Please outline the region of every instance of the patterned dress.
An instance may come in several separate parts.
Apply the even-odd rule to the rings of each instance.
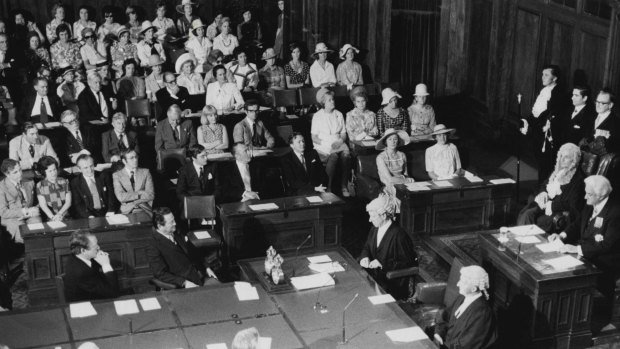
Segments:
[[[122,65],[125,60],[130,59],[135,59],[137,56],[137,46],[131,42],[127,42],[124,46],[116,41],[110,49],[110,53],[113,65],[114,65],[115,69],[122,69]]]
[[[65,203],[67,193],[70,193],[69,184],[68,180],[62,177],[58,177],[56,183],[52,183],[46,179],[41,180],[36,186],[36,192],[37,196],[43,196],[48,206],[53,213],[57,214]]]
[[[406,111],[402,108],[398,108],[399,112],[397,116],[393,118],[387,114],[383,107],[377,112],[377,116],[376,118],[379,135],[383,135],[386,129],[393,128],[397,130],[402,130],[410,134],[410,120],[408,115]]]
[[[412,134],[417,135],[427,135],[432,133],[434,128],[436,124],[435,115],[432,106],[428,105],[424,105],[421,110],[412,106],[408,107],[408,113],[411,121],[412,129]]]
[[[54,42],[57,38],[56,32],[56,28],[61,24],[66,24],[69,29],[70,33],[72,29],[72,25],[64,21],[58,21],[55,17],[51,22],[46,25],[46,36],[48,40],[49,43],[54,43]]]
[[[358,140],[358,136],[363,132],[370,136],[377,136],[378,132],[375,122],[376,117],[375,113],[369,110],[360,111],[356,107],[346,114],[346,123],[347,133],[350,140]]]
[[[380,179],[384,186],[383,191],[394,199],[397,205],[397,213],[400,213],[400,201],[396,196],[396,190],[392,181],[392,177],[406,178],[408,177],[406,156],[403,152],[397,151],[395,156],[389,156],[387,149],[378,155],[376,159],[376,163]]]
[[[305,62],[301,61],[301,67],[298,72],[292,67],[290,62],[284,66],[285,75],[289,77],[292,84],[305,84],[305,83],[309,76],[310,70],[309,65]]]
[[[82,59],[80,51],[80,47],[78,43],[72,42],[68,43],[66,46],[62,46],[60,41],[52,45],[50,49],[52,60],[52,66],[54,69],[58,69],[68,65],[72,67],[77,70],[81,69],[82,65]]]
[[[208,125],[204,125],[200,126],[198,132],[201,132],[205,143],[211,143],[217,141],[223,141],[223,132],[226,132],[223,124],[215,124],[215,128],[213,131]],[[207,152],[210,154],[221,153],[224,151],[220,149],[208,149]]]

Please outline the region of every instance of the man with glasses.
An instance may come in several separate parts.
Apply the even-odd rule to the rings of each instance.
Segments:
[[[248,100],[245,106],[246,114],[246,118],[235,125],[233,133],[234,143],[243,143],[247,146],[256,149],[266,149],[273,148],[275,141],[273,136],[272,136],[264,125],[262,121],[257,120],[259,109],[258,101],[252,100]]]
[[[34,90],[37,92],[26,97],[22,104],[22,107],[18,116],[18,122],[22,124],[28,121],[35,123],[40,123],[45,124],[49,122],[57,121],[63,109],[62,102],[58,96],[54,94],[48,94],[48,81],[44,78],[35,78],[33,81]]]
[[[125,214],[142,211],[151,212],[154,198],[154,189],[152,177],[148,169],[138,167],[138,152],[132,148],[121,151],[120,156],[124,165],[124,168],[114,173],[113,178],[114,192],[118,200],[121,204],[120,208],[120,212]]]
[[[22,134],[12,139],[9,143],[9,158],[10,158],[19,162],[22,169],[31,169],[35,163],[44,156],[50,156],[54,158],[58,161],[58,157],[51,144],[50,140],[45,136],[39,134],[38,130],[32,122],[25,122],[22,128]]]
[[[189,92],[186,88],[177,84],[175,75],[170,72],[166,72],[163,76],[165,88],[159,89],[155,94],[162,111],[161,115],[158,116],[158,121],[161,121],[166,116],[165,112],[173,105],[177,105],[183,110],[189,110],[190,104]]]
[[[615,100],[615,96],[610,89],[603,89],[598,93],[595,104],[597,115],[594,121],[593,132],[588,135],[587,141],[582,144],[582,149],[588,150],[596,154],[601,155],[610,152],[617,153],[620,149],[620,121],[617,114],[612,111]]]
[[[102,154],[103,158],[106,163],[115,162],[119,161],[121,152],[130,149],[134,149],[139,153],[139,147],[137,139],[137,135],[134,131],[126,130],[127,118],[123,112],[116,112],[112,118],[112,129],[103,133],[102,136]]]
[[[61,124],[65,130],[64,135],[64,149],[59,153],[61,156],[60,162],[62,167],[66,167],[71,166],[76,163],[78,157],[83,154],[91,155],[90,149],[92,149],[91,137],[89,132],[85,129],[80,127],[80,121],[76,112],[70,110],[66,110],[61,115]]]

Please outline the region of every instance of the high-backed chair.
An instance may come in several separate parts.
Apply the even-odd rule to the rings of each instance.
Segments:
[[[300,88],[297,90],[299,98],[299,104],[303,106],[307,106],[308,107],[317,105],[318,103],[316,99],[316,95],[317,91],[321,88],[304,87],[306,88]]]
[[[273,95],[273,107],[277,108],[282,107],[293,107],[297,106],[297,91],[293,89],[287,89],[281,90],[275,89],[271,91]]]
[[[178,178],[178,170],[185,164],[186,160],[186,152],[184,148],[180,148],[178,149],[173,149],[159,150],[157,153],[157,170],[161,173],[168,178]]]
[[[143,99],[125,100],[125,105],[128,119],[135,118],[136,120],[145,119],[145,125],[150,125],[151,115],[149,99],[144,98]]]
[[[196,247],[219,247],[222,241],[215,231],[216,214],[215,199],[213,195],[206,195],[204,196],[186,196],[183,203],[182,218],[187,221],[188,231],[188,236],[192,242]],[[192,220],[201,220],[205,219],[209,224],[209,228],[207,229],[200,226],[192,225]],[[207,231],[212,238],[200,239],[194,233],[198,231]]]

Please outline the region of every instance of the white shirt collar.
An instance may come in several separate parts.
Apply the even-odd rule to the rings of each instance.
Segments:
[[[379,246],[387,231],[390,226],[391,226],[392,222],[393,221],[389,220],[388,221],[378,228],[377,235],[377,247]]]
[[[138,169],[130,169],[127,167],[125,167],[125,171],[127,172],[128,176],[131,176],[131,172],[135,173],[134,174],[135,177],[136,171]]]
[[[475,301],[482,296],[482,292],[479,292],[473,295],[469,295],[465,296],[463,303],[459,306],[455,312],[455,314],[459,314],[460,315],[456,316],[457,318],[461,316],[468,307]]]
[[[200,175],[200,169],[203,168],[203,167],[197,164],[193,161],[192,162],[192,163],[195,169],[197,174]]]
[[[609,198],[610,197],[607,197],[601,201],[593,206],[593,217],[594,215],[595,211],[597,215],[599,214],[606,204]]]
[[[86,259],[79,255],[76,255],[76,257],[85,263],[88,267],[92,267],[92,261],[90,259]]]

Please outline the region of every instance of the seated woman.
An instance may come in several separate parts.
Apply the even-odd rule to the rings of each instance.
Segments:
[[[205,71],[206,71],[203,83],[205,87],[209,84],[216,81],[215,74],[214,76],[213,68],[218,65],[223,65],[224,55],[220,50],[215,49],[212,50],[207,58],[207,63],[205,67]],[[236,82],[231,72],[227,68],[226,77],[226,82]]]
[[[216,78],[216,82],[211,83],[207,86],[206,101],[206,105],[214,106],[217,110],[219,114],[231,112],[233,110],[240,110],[244,105],[244,100],[235,83],[227,82],[226,77],[227,69],[222,65],[218,65],[212,69]]]
[[[362,69],[361,65],[353,60],[356,53],[359,53],[359,50],[350,44],[345,44],[341,49],[339,53],[340,59],[345,60],[338,65],[336,72],[337,81],[339,85],[344,85],[351,89],[353,85],[363,85],[364,83],[362,75]]]
[[[346,114],[346,123],[347,133],[350,140],[358,140],[371,139],[378,135],[378,130],[375,124],[376,114],[366,108],[367,100],[368,99],[364,87],[358,86],[353,89],[350,94],[351,99],[354,105],[354,108]]]
[[[414,100],[412,104],[408,109],[408,113],[411,121],[411,135],[428,135],[432,133],[436,123],[434,110],[432,106],[426,104],[427,97],[429,94],[427,90],[427,86],[424,84],[417,84],[414,95]]]
[[[436,180],[444,178],[449,178],[464,175],[465,171],[461,168],[461,164],[458,150],[454,144],[448,142],[448,135],[453,133],[456,129],[448,129],[444,124],[439,124],[434,127],[432,135],[436,140],[436,144],[426,149],[425,156],[425,168],[432,180]]]
[[[69,183],[67,179],[58,176],[58,163],[56,159],[50,156],[44,156],[38,162],[38,170],[45,178],[36,184],[36,192],[40,208],[50,221],[61,221],[69,217],[68,212],[71,205],[71,193]]]
[[[571,143],[566,143],[559,148],[555,168],[551,175],[533,201],[524,207],[520,212],[517,219],[517,225],[522,225],[535,224],[548,233],[553,233],[553,217],[557,214],[565,211],[569,212],[569,219],[574,221],[580,213],[584,205],[584,199],[583,194],[585,190],[584,183],[584,176],[580,168],[581,152],[578,146]]]
[[[175,64],[175,70],[178,75],[177,80],[177,84],[186,88],[190,95],[200,95],[205,93],[205,88],[203,84],[201,75],[195,71],[196,65],[196,58],[190,53],[183,53],[177,60]]]
[[[259,70],[259,79],[258,90],[265,105],[272,105],[273,99],[273,93],[269,90],[279,90],[286,89],[286,82],[284,70],[282,67],[275,65],[276,59],[276,54],[273,48],[267,48],[262,55],[262,58],[265,62],[265,66]]]
[[[234,50],[234,56],[237,60],[237,64],[232,64],[229,68],[235,80],[237,87],[240,91],[248,92],[256,90],[259,81],[258,74],[258,70],[255,64],[248,62],[247,53],[245,48],[239,47]]]
[[[224,17],[222,20],[220,29],[221,33],[213,39],[213,49],[217,49],[221,51],[225,56],[232,56],[235,48],[239,46],[238,40],[236,36],[230,33],[231,30],[230,25],[230,18]]]
[[[394,197],[396,193],[394,185],[398,184],[413,183],[414,179],[408,176],[407,163],[406,155],[402,152],[396,150],[399,147],[409,144],[410,140],[407,132],[401,130],[387,129],[382,138],[377,142],[376,149],[383,151],[376,157],[377,170],[381,181],[384,185],[384,191],[388,194]]]
[[[205,67],[208,65],[207,60],[212,47],[211,41],[205,37],[205,26],[200,19],[192,21],[192,26],[190,38],[188,40],[185,44],[186,49],[189,53],[193,54],[197,61],[196,72],[198,73],[202,73],[206,72]]]
[[[52,61],[52,68],[59,69],[69,65],[73,67],[76,71],[80,71],[83,67],[79,44],[70,40],[71,38],[71,32],[68,25],[64,24],[61,24],[56,27],[56,32],[58,39],[55,43],[51,45],[50,50]]]
[[[128,28],[124,26],[121,26],[116,34],[118,40],[114,40],[110,48],[110,54],[112,61],[112,68],[115,72],[115,77],[120,78],[124,72],[122,67],[124,62],[129,59],[133,59],[138,63],[137,46],[130,39],[130,32]]]
[[[34,78],[35,72],[43,65],[50,67],[51,65],[51,59],[49,51],[45,47],[41,45],[40,36],[35,32],[30,32],[27,37],[28,47],[25,52],[26,65],[31,78]]]
[[[390,88],[385,88],[382,92],[382,106],[377,113],[376,121],[379,135],[382,136],[386,129],[391,129],[402,130],[409,133],[410,125],[410,119],[405,110],[397,106],[398,99],[403,98],[398,93]]]
[[[165,85],[162,71],[163,71],[162,65],[164,64],[164,61],[160,58],[158,54],[154,54],[149,57],[149,66],[152,72],[146,77],[145,82],[147,98],[152,102],[157,102],[156,94],[159,90],[165,87]]]
[[[454,302],[438,316],[435,328],[434,340],[439,347],[451,349],[468,348],[477,348],[481,349],[492,348],[497,340],[497,324],[493,310],[488,303],[489,276],[484,269],[476,265],[461,267],[460,278],[457,284],[459,295]]]
[[[392,197],[381,193],[377,198],[371,201],[365,208],[369,215],[369,220],[373,225],[360,255],[359,264],[368,271],[375,281],[396,299],[404,299],[408,297],[409,278],[387,279],[386,274],[391,271],[411,267],[417,265],[417,255],[410,237],[394,220],[396,205]]]
[[[117,81],[117,94],[120,99],[124,100],[141,99],[146,97],[146,88],[144,79],[142,77],[136,76],[137,62],[133,59],[128,59],[123,64],[123,77]]]
[[[197,135],[198,143],[204,147],[209,154],[221,153],[229,148],[229,143],[228,134],[224,125],[217,122],[217,110],[212,106],[208,105],[203,108],[200,121],[201,123],[197,130]]]
[[[311,66],[309,71],[311,80],[313,87],[323,87],[334,86],[336,83],[336,77],[334,67],[327,59],[329,53],[334,52],[329,49],[325,43],[321,42],[315,46],[315,52],[311,55],[316,59]]]
[[[310,85],[310,67],[305,61],[301,59],[302,51],[302,46],[297,43],[291,43],[289,47],[291,54],[291,60],[284,66],[284,70],[286,78],[286,83],[288,88],[292,89]]]
[[[334,92],[330,91],[325,88],[320,88],[316,95],[316,100],[323,108],[316,112],[312,118],[311,131],[311,135],[315,150],[319,153],[320,160],[325,163],[326,172],[329,178],[327,190],[332,192],[334,179],[337,167],[340,167],[342,195],[344,197],[349,197],[349,192],[347,186],[348,177],[350,172],[351,164],[351,158],[349,149],[346,143],[346,130],[342,113],[335,109]]]
[[[105,60],[103,56],[99,54],[97,50],[96,43],[95,31],[91,28],[84,28],[82,32],[82,37],[84,41],[84,45],[80,48],[80,52],[83,63],[86,70],[95,69],[98,61]]]

